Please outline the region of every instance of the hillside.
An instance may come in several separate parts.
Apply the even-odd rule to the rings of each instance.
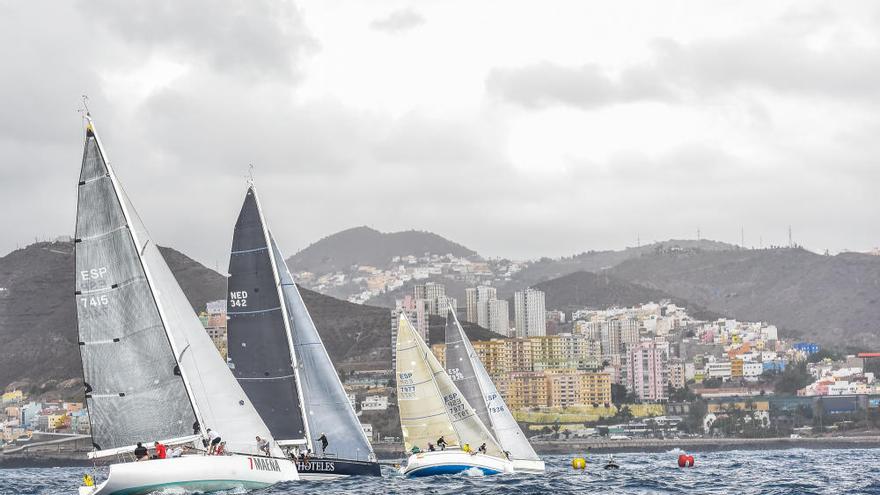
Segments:
[[[76,394],[81,375],[73,291],[74,260],[72,243],[39,243],[15,251],[0,259],[0,290],[0,314],[0,386],[14,382],[23,382],[36,387],[33,391],[37,393],[58,389],[60,395],[71,396]],[[331,357],[338,367],[350,369],[386,369],[390,367],[391,345],[389,309],[349,303],[302,288],[302,295],[323,338]],[[225,298],[226,283],[223,276],[171,248],[159,248],[195,310],[202,311],[206,302]],[[465,330],[472,338],[483,338],[489,335],[487,330],[470,326]],[[431,317],[432,336],[444,325],[441,317]]]
[[[761,320],[774,323],[789,333],[793,331],[826,344],[879,347],[880,337],[880,257],[853,253],[823,256],[800,249],[767,249],[716,252],[658,253],[628,260],[609,271],[613,276],[686,299],[714,311],[744,320]]]
[[[314,243],[287,259],[291,271],[309,271],[320,274],[348,269],[352,265],[387,266],[395,256],[415,255],[420,257],[426,253],[441,254],[452,254],[458,257],[468,257],[475,256],[476,252],[433,233],[414,230],[390,233],[384,233],[364,226],[348,229],[328,236]]]
[[[545,295],[545,305],[548,310],[553,309],[568,311],[582,309],[586,307],[603,309],[618,306],[623,307],[664,300],[669,300],[687,308],[691,314],[698,318],[718,318],[717,314],[707,312],[690,302],[660,290],[649,288],[616,278],[605,272],[597,273],[580,271],[534,285],[533,287],[543,291]],[[511,298],[511,308],[513,303]]]

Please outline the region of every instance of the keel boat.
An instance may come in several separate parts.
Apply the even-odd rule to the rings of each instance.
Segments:
[[[446,348],[445,352],[446,370],[449,376],[475,411],[477,415],[489,429],[512,462],[516,472],[539,474],[545,472],[544,462],[540,459],[520,428],[476,353],[451,307],[447,309],[447,317],[445,331]]]
[[[266,222],[256,189],[251,181],[235,225],[229,268],[227,311],[227,333],[230,365],[236,378],[266,423],[275,439],[294,457],[301,478],[308,480],[322,480],[354,475],[381,476],[381,471],[370,444],[350,403],[315,325]],[[321,436],[329,442],[325,450],[320,442]]]
[[[397,392],[401,426],[406,450],[412,453],[400,471],[404,476],[422,476],[458,473],[474,469],[486,474],[510,473],[514,471],[513,465],[486,426],[453,382],[420,335],[415,330],[403,312],[399,318],[396,345],[396,368]],[[447,448],[442,448],[441,437]]]
[[[295,464],[284,456],[267,427],[213,345],[157,247],[148,234],[108,160],[90,116],[86,115],[85,145],[79,181],[75,247],[77,321],[86,401],[95,451],[88,455],[93,458],[116,457],[105,480],[80,487],[80,495],[145,494],[158,488],[212,490],[258,487],[299,479]],[[171,445],[188,443],[194,453],[206,445],[208,427],[220,433],[228,455],[187,455],[168,459],[131,462],[138,441],[152,447],[154,440]],[[270,456],[262,456],[254,438],[258,435],[270,441]]]

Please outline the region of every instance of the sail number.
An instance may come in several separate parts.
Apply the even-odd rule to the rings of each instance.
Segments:
[[[448,370],[447,368],[447,373],[453,381],[459,381],[465,378],[463,374],[460,370],[459,368],[449,368]]]
[[[466,404],[459,395],[460,394],[454,392],[444,396],[443,399],[449,413],[453,416],[454,420],[460,420],[469,416],[469,412],[467,409]]]
[[[230,296],[229,307],[247,307],[247,301],[248,295],[247,291],[236,291],[230,292]]]
[[[81,302],[84,308],[92,308],[96,307],[105,306],[109,304],[109,297],[105,294],[103,295],[89,296],[80,298],[80,302]]]

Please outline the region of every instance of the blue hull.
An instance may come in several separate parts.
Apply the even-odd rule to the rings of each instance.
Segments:
[[[500,471],[495,470],[479,466],[458,464],[442,464],[440,465],[434,465],[416,469],[407,473],[407,477],[420,477],[440,475],[458,474],[473,468],[477,468],[485,475],[491,475],[500,474]]]

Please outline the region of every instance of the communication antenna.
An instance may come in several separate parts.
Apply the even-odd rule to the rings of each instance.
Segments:
[[[741,226],[741,242],[740,246],[744,249],[745,248],[744,243],[744,228],[745,227]]]
[[[793,247],[792,236],[792,229],[790,224],[788,227],[788,244],[789,248],[792,248]]]
[[[697,229],[697,240],[700,241],[701,239],[701,232],[699,226]]]
[[[82,103],[82,107],[76,111],[85,115],[83,116],[90,116],[90,112],[88,106],[88,102],[89,98],[88,95],[84,94],[82,96],[81,94]]]

